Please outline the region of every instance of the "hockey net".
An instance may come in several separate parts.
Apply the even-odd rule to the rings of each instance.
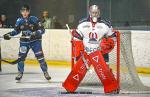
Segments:
[[[144,93],[146,92],[150,93],[150,87],[144,86],[140,79],[136,70],[136,65],[135,65],[132,51],[131,32],[132,31],[121,31],[118,33],[120,33],[117,37],[117,39],[115,47],[109,54],[109,63],[108,63],[110,68],[112,69],[113,73],[118,81],[118,82],[120,85],[120,90],[125,92],[129,92]],[[91,65],[89,72],[88,71],[81,83],[80,86],[91,86],[89,87],[96,86],[101,86],[100,82],[95,72],[93,67]]]

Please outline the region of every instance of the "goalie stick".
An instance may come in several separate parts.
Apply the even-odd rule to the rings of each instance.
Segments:
[[[73,37],[69,26],[67,23],[66,26],[72,37]]]
[[[70,28],[68,24],[66,24],[67,29],[70,34],[71,34],[71,38],[72,50],[73,52],[73,50],[76,51],[75,47],[74,49],[73,46],[73,41],[74,39]],[[71,62],[72,60],[72,65],[71,63],[72,67],[72,69],[76,60],[76,57],[72,57]],[[76,56],[76,55],[75,54],[75,56]]]
[[[81,53],[81,57],[82,57],[85,66],[87,69],[91,73],[93,72],[88,65],[86,59],[84,57],[82,52],[80,52]],[[68,24],[66,24],[66,26],[69,32],[70,32],[72,38],[71,38],[73,42],[73,37],[71,32],[71,30]],[[75,60],[76,61],[76,57],[72,57],[72,68],[73,68]],[[72,48],[72,52],[74,50],[74,52],[76,52],[76,49],[75,48]],[[72,47],[73,47],[73,44],[72,44]],[[76,53],[75,53],[76,54]],[[76,56],[76,55],[75,55]]]

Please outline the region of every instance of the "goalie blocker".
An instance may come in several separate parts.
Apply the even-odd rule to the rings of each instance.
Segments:
[[[88,69],[86,65],[88,65],[89,68],[91,64],[92,64],[97,75],[102,83],[104,87],[104,92],[106,93],[110,93],[119,89],[119,84],[117,80],[115,78],[113,74],[107,65],[103,57],[103,54],[109,53],[114,47],[114,41],[110,38],[106,39],[104,38],[101,43],[100,45],[102,49],[94,52],[88,55],[87,54],[85,51],[84,53],[82,41],[72,41],[73,45],[73,50],[76,50],[76,53],[74,53],[73,52],[72,57],[77,58],[79,57],[78,61],[75,63],[72,69],[72,70],[67,78],[63,84],[63,87],[69,92],[75,92],[75,91],[84,77]],[[81,52],[83,53],[81,56]],[[80,51],[80,55],[79,53]],[[86,59],[86,63],[85,61]]]

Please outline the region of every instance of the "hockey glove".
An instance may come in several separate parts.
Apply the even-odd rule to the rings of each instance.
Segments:
[[[72,32],[72,36],[80,40],[83,40],[83,37],[75,30],[77,29],[73,29]]]
[[[112,51],[115,45],[115,43],[113,39],[109,38],[105,39],[107,38],[103,38],[101,43],[100,46],[102,54],[104,54],[108,53]]]
[[[41,35],[39,33],[35,32],[34,31],[31,35],[31,39],[37,39],[41,37]]]
[[[11,39],[10,34],[11,33],[6,33],[8,34],[4,34],[3,36],[5,40],[10,40]]]

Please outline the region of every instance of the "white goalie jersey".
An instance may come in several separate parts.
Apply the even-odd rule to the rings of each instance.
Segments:
[[[109,22],[107,22],[103,20],[99,19],[99,21],[94,24],[95,23],[90,22],[90,20],[86,19],[82,21],[78,26],[76,32],[77,30],[78,34],[81,34],[79,35],[83,38],[84,50],[89,54],[97,50],[101,49],[100,46],[101,41],[103,37],[107,37],[111,36],[114,32],[112,32],[112,28]]]

